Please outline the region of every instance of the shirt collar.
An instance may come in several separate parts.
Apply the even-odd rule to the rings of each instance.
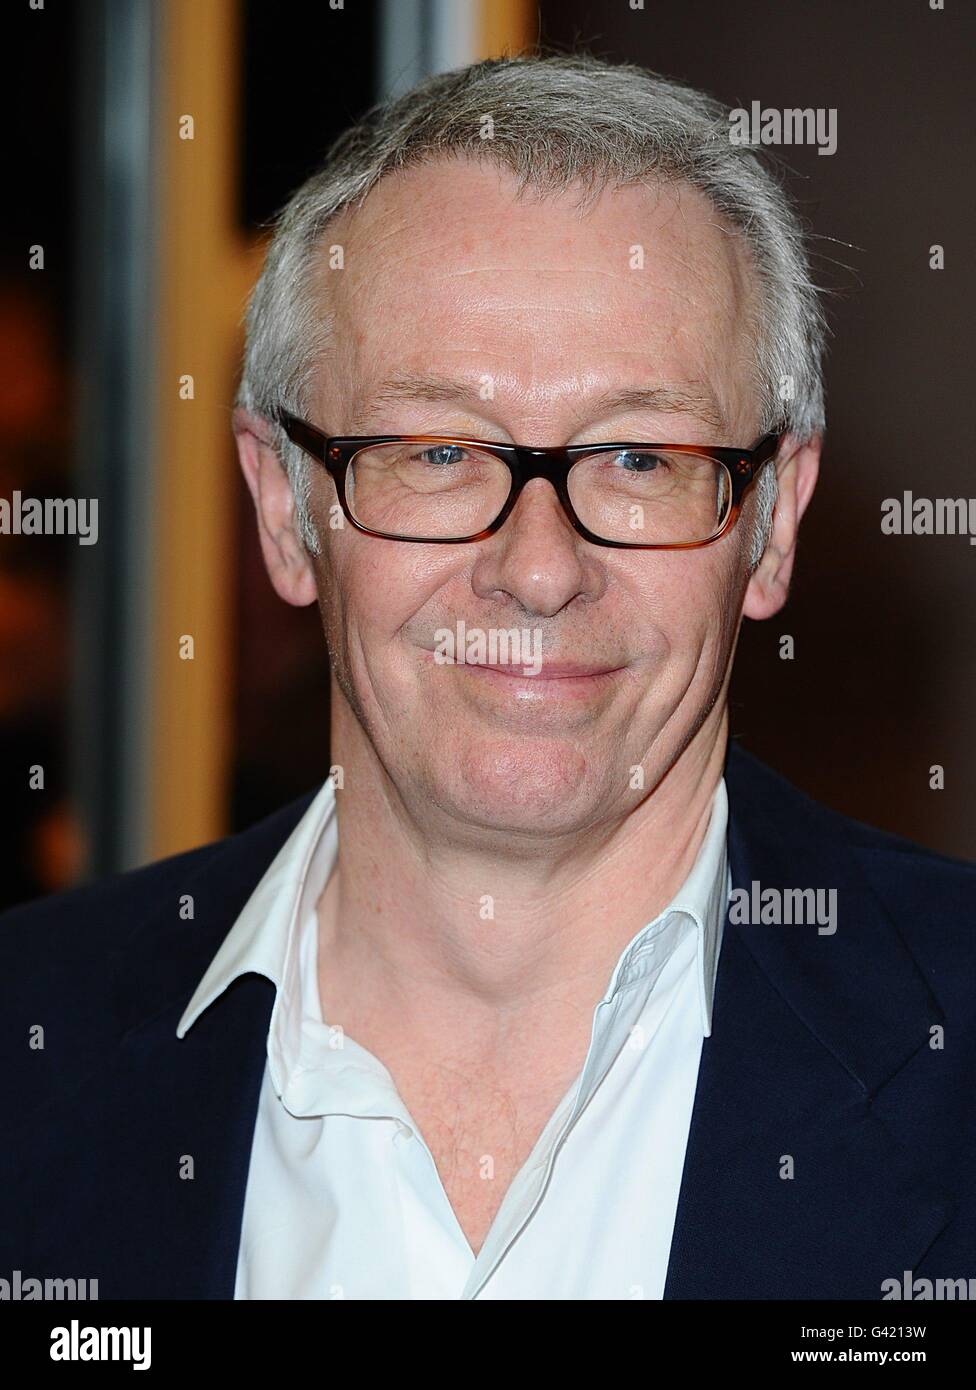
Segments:
[[[238,977],[250,973],[262,974],[277,986],[269,1030],[268,1055],[276,1091],[281,1095],[292,1060],[300,1054],[303,1019],[301,924],[314,921],[316,903],[326,885],[339,849],[334,782],[328,778],[254,891],[208,967],[178,1024],[177,1036],[182,1039],[197,1019]],[[696,976],[702,1033],[710,1036],[715,979],[730,888],[727,855],[728,800],[724,778],[716,787],[707,831],[691,870],[669,906],[634,936],[620,955],[610,980],[604,1003],[651,972],[650,947],[668,945],[672,938],[666,930],[676,917],[691,923],[696,935]],[[658,949],[652,972],[659,972],[662,952]]]
[[[690,921],[696,935],[696,976],[701,1024],[704,1037],[711,1034],[713,1001],[720,948],[731,886],[727,852],[728,802],[726,785],[723,778],[716,788],[706,833],[691,870],[672,900],[657,917],[640,929],[624,949],[613,972],[604,1002],[609,1001],[618,991],[651,971],[649,960],[652,944],[658,953],[652,972],[657,974],[661,965],[662,946],[668,951],[673,948],[673,936],[665,931],[676,917]]]
[[[276,1088],[280,1092],[286,1057],[297,1055],[300,1044],[302,1013],[299,924],[308,920],[328,880],[338,851],[338,827],[335,811],[335,784],[330,776],[323,785],[259,883],[209,965],[177,1026],[177,1037],[183,1038],[199,1017],[238,977],[252,972],[265,976],[277,987],[269,1031],[269,1059]]]

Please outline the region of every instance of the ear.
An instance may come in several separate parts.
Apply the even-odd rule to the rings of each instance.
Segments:
[[[743,606],[743,615],[756,620],[768,618],[780,611],[786,601],[793,568],[799,523],[812,496],[818,476],[823,437],[818,435],[800,445],[790,435],[784,440],[776,466],[778,490],[769,540],[761,560],[749,581]]]
[[[248,411],[239,408],[234,411],[233,426],[240,465],[255,505],[262,553],[273,587],[282,599],[295,606],[305,606],[315,601],[317,597],[312,566],[299,531],[293,492],[286,472],[272,444],[272,428],[268,421]]]

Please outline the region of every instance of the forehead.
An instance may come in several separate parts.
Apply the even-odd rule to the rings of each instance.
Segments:
[[[384,177],[358,209],[345,211],[326,234],[325,245],[343,245],[343,270],[330,270],[323,250],[318,289],[331,307],[335,329],[329,375],[340,395],[353,399],[390,372],[443,370],[491,377],[500,389],[541,404],[554,392],[662,381],[706,381],[730,419],[739,413],[742,377],[750,372],[754,282],[746,250],[705,197],[687,185],[660,184],[605,189],[583,209],[578,188],[541,197],[531,188],[520,197],[514,174],[491,165],[452,158]]]

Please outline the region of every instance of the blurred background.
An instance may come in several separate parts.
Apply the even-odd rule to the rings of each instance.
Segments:
[[[732,735],[812,794],[840,810],[949,853],[976,859],[973,600],[976,553],[963,537],[882,536],[880,504],[888,496],[967,497],[973,490],[969,434],[973,268],[971,72],[976,10],[956,4],[934,10],[922,0],[600,0],[317,0],[48,0],[38,9],[25,2],[4,12],[10,105],[22,129],[8,145],[11,193],[0,233],[0,497],[98,497],[98,544],[81,547],[73,536],[0,535],[0,907],[187,848],[245,826],[321,781],[329,768],[327,667],[316,613],[280,604],[263,573],[248,496],[236,470],[230,425],[245,297],[260,267],[268,222],[341,130],[375,101],[431,73],[534,44],[643,64],[743,106],[837,108],[838,149],[830,158],[807,146],[779,150],[786,180],[813,232],[817,281],[826,291],[833,335],[827,367],[828,431],[821,485],[806,520],[791,603],[772,623],[745,625],[733,688]],[[929,789],[932,765],[945,767],[944,790]],[[945,269],[930,269],[930,247],[945,247]],[[794,638],[794,659],[780,659],[785,634]],[[195,659],[180,659],[188,635]]]

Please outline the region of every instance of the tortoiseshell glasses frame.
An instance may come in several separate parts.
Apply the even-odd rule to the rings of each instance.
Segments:
[[[666,443],[618,442],[536,448],[481,440],[463,436],[418,435],[330,436],[307,420],[280,409],[275,417],[289,439],[331,474],[344,516],[357,531],[379,538],[425,544],[456,544],[483,540],[500,530],[515,506],[524,485],[531,479],[542,477],[551,483],[572,526],[584,539],[596,545],[632,549],[696,549],[717,542],[735,526],[748,490],[764,464],[775,457],[781,437],[779,433],[764,434],[752,448],[720,447]],[[346,493],[346,475],[355,455],[367,447],[400,443],[436,446],[455,445],[490,453],[508,467],[511,477],[510,493],[493,521],[473,535],[460,537],[406,536],[373,529],[362,524],[351,511]],[[582,457],[621,450],[680,453],[711,459],[723,467],[729,477],[729,509],[715,533],[704,539],[674,542],[639,542],[608,539],[590,531],[578,517],[569,494],[568,475],[575,462]]]

